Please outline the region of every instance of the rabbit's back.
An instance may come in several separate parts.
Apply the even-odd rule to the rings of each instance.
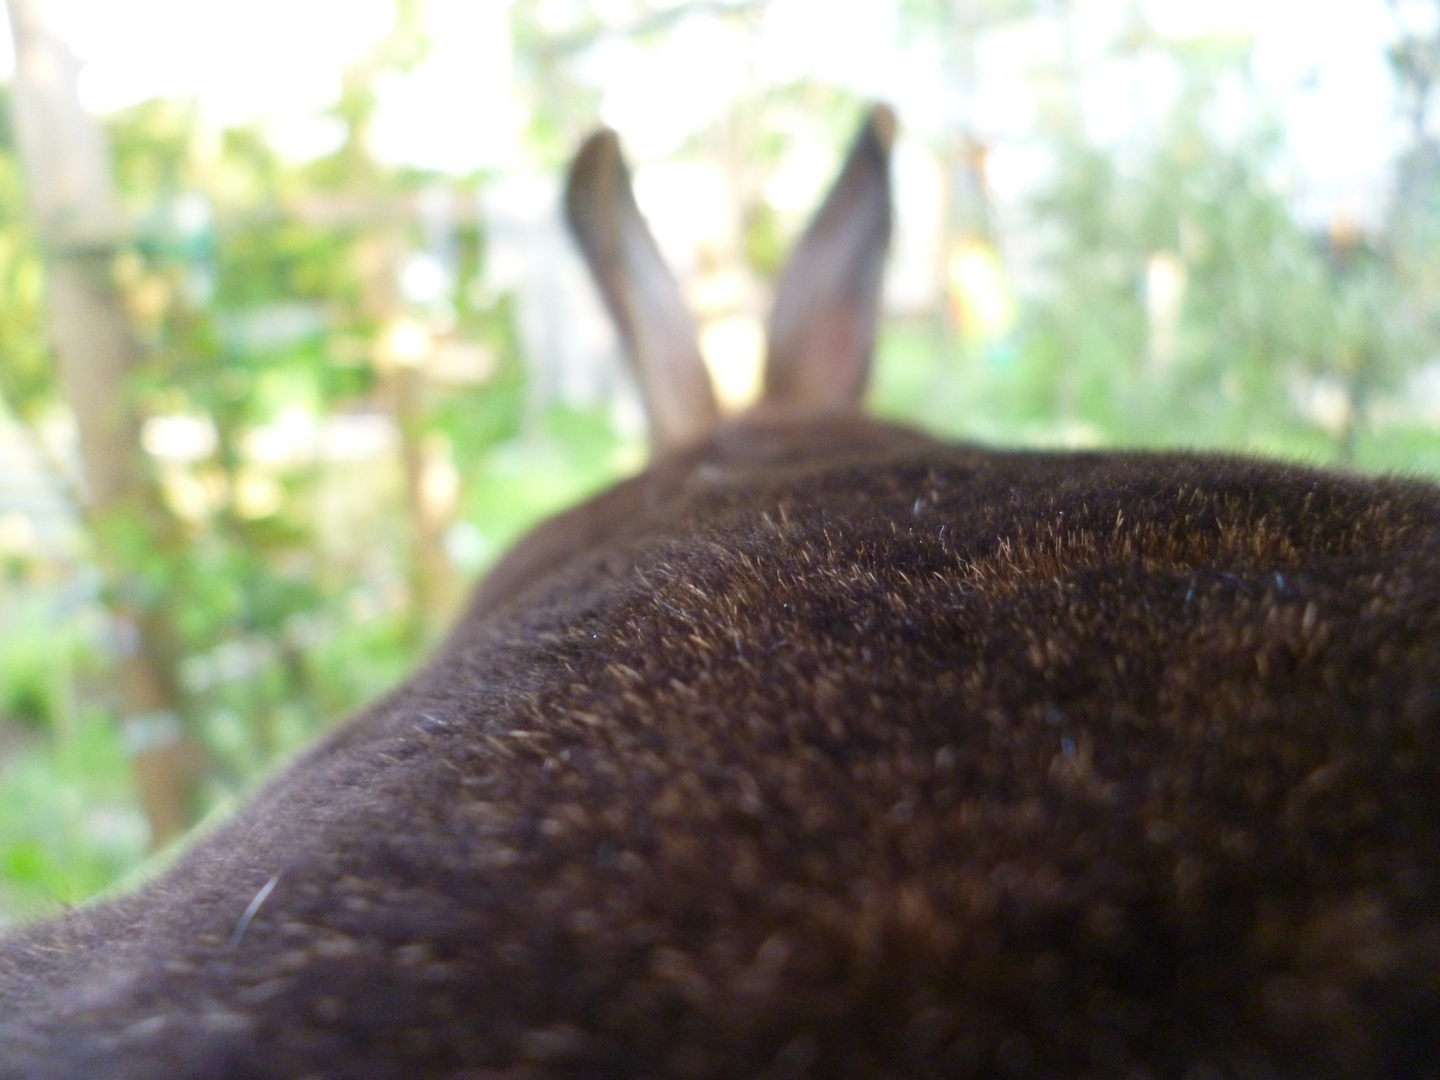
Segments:
[[[96,1075],[139,1076],[170,1052],[196,1075],[298,1075],[339,1047],[377,1076],[441,1075],[466,1063],[552,1076],[929,1075],[1120,1075],[1144,1067],[1163,1075],[1432,1075],[1440,1045],[1440,497],[1427,485],[1362,481],[1231,458],[998,454],[901,439],[758,457],[733,428],[726,446],[637,479],[609,538],[537,572],[389,704],[344,754],[319,754],[189,856],[183,896],[159,884],[121,907],[144,916],[29,1014],[32,1031],[88,1030],[72,1049]],[[240,928],[249,901],[274,877],[271,893]]]

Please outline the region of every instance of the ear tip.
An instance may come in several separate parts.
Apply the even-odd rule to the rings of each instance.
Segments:
[[[585,138],[576,154],[577,158],[599,154],[610,155],[619,153],[619,137],[613,129],[601,126]]]
[[[890,153],[897,132],[897,119],[894,111],[888,104],[876,102],[870,108],[865,127],[874,139],[883,153]]]
[[[611,176],[623,170],[623,162],[618,135],[611,129],[602,127],[591,134],[583,141],[572,160],[568,176],[567,189],[573,195],[582,185],[593,185],[598,178]]]

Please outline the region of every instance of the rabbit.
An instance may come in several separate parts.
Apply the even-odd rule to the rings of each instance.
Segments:
[[[1182,453],[997,451],[949,443],[862,416],[891,211],[887,172],[895,118],[877,105],[778,282],[761,403],[737,419],[720,418],[683,299],[637,209],[615,135],[594,135],[574,159],[565,196],[572,227],[636,370],[656,449],[645,471],[535,529],[483,580],[449,639],[413,678],[344,724],[146,885],[18,931],[0,946],[0,1077],[538,1080],[542,1078],[1415,1078],[1440,1076],[1440,488],[1417,480],[1368,478],[1238,457]]]

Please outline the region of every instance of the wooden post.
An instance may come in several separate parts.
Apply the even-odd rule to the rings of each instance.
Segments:
[[[184,738],[155,612],[148,609],[107,539],[114,524],[126,518],[158,525],[164,513],[148,480],[138,438],[139,419],[129,397],[127,378],[142,357],[111,276],[112,259],[126,232],[113,185],[109,152],[98,124],[80,105],[77,88],[78,63],[68,48],[45,23],[42,0],[6,0],[15,46],[14,108],[19,149],[37,229],[44,246],[47,301],[62,390],[76,417],[84,474],[85,514],[96,538],[116,626],[122,730],[154,847],[182,833],[191,821],[189,794],[194,770],[194,754]]]

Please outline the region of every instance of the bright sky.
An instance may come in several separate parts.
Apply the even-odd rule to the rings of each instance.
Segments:
[[[340,135],[338,124],[316,115],[339,100],[342,68],[362,55],[390,29],[395,14],[390,0],[91,0],[39,0],[85,65],[80,88],[85,104],[99,113],[118,109],[158,96],[196,96],[204,113],[219,126],[264,118],[279,149],[304,158],[333,148]],[[459,172],[497,163],[513,150],[515,122],[509,105],[510,63],[504,0],[427,0],[433,47],[423,67],[380,88],[383,107],[374,132],[378,150],[388,159]],[[0,43],[0,75],[13,70],[13,48],[6,23]],[[455,102],[491,103],[457,117]]]
[[[337,99],[341,68],[386,32],[394,9],[388,0],[43,0],[87,67],[81,88],[88,105],[103,112],[159,95],[197,95],[206,114],[221,125],[263,116],[280,148],[302,157],[326,150],[339,132],[316,113]],[[603,88],[602,113],[640,156],[662,153],[719,110],[747,77],[747,64],[763,78],[819,77],[895,103],[904,122],[923,131],[943,120],[944,100],[925,46],[894,46],[894,0],[773,0],[757,51],[714,19],[684,23],[664,49],[646,52],[620,40],[592,52],[587,74]],[[1331,189],[1381,184],[1396,143],[1393,90],[1382,51],[1394,28],[1384,0],[1319,3],[1308,0],[1144,0],[1143,7],[1158,28],[1173,35],[1246,31],[1256,37],[1256,77],[1280,102],[1301,186]],[[427,0],[434,50],[419,70],[382,86],[376,148],[387,158],[456,172],[514,162],[520,117],[510,95],[511,67],[506,28],[506,0]],[[1021,96],[1008,90],[1036,43],[1002,38],[989,49],[988,77],[975,106],[978,125],[1004,131],[1027,119]],[[1091,85],[1092,114],[1111,118],[1116,138],[1157,95],[1147,73],[1120,71]],[[1077,0],[1080,54],[1101,48],[1123,20],[1128,0]],[[8,32],[0,42],[0,75],[12,64]]]

